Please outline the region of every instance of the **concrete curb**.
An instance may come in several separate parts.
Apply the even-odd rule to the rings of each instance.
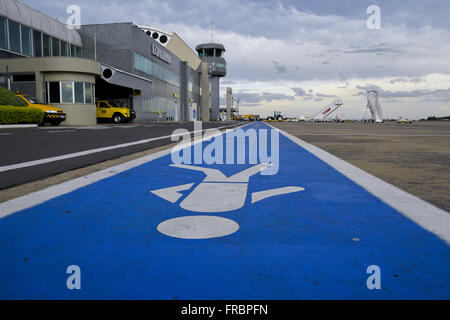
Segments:
[[[34,128],[38,126],[37,124],[13,124],[9,125],[0,125],[0,129],[7,129],[24,128]]]

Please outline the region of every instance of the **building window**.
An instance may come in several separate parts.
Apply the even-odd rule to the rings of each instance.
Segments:
[[[31,34],[31,30],[30,28],[23,25],[21,25],[21,30],[22,50],[22,54],[29,56],[32,56],[32,47]]]
[[[66,42],[61,40],[61,56],[67,57],[68,55],[69,57],[68,50],[69,52],[68,48],[69,50],[68,43]]]
[[[82,51],[81,47],[75,47],[76,51],[76,55],[74,56],[81,58],[82,56]]]
[[[214,56],[214,49],[210,48],[206,49],[205,50],[205,54],[207,57],[211,57]]]
[[[93,102],[93,85],[90,83],[85,83],[85,103],[90,104],[94,103]]]
[[[73,82],[61,82],[61,102],[64,103],[73,103]]]
[[[60,87],[59,82],[49,82],[48,85],[48,97],[49,103],[60,103]]]
[[[75,99],[75,103],[83,103],[85,102],[84,95],[84,83],[80,82],[75,82],[74,85]]]
[[[8,49],[8,45],[7,28],[7,19],[3,17],[0,16],[0,48],[9,50]]]
[[[60,40],[52,37],[52,56],[60,56]]]
[[[51,56],[51,37],[49,35],[45,34],[43,34],[43,56],[46,57]]]
[[[91,83],[76,82],[64,81],[59,82],[47,82],[47,95],[49,103],[62,103],[93,104],[94,98],[94,92],[95,86]]]
[[[41,57],[42,55],[42,33],[36,30],[33,30],[33,40],[34,56],[37,57]]]
[[[135,69],[159,79],[164,81],[175,86],[180,86],[180,80],[178,75],[157,64],[135,52],[134,61]]]
[[[15,52],[17,53],[21,53],[20,29],[20,24],[10,20],[8,20],[9,36],[9,42],[10,40],[9,46],[10,50]]]
[[[31,74],[16,74],[12,76],[12,81],[15,82],[34,82],[36,81],[35,74],[33,73]]]

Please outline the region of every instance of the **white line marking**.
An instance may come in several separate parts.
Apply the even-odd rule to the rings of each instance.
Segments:
[[[427,230],[435,234],[450,245],[450,214],[443,210],[390,184],[368,173],[345,161],[325,151],[302,140],[282,130],[276,128],[268,124],[272,128],[279,130],[282,134],[301,147],[311,153],[366,190],[379,199]]]
[[[14,133],[0,133],[0,135],[11,135]]]
[[[185,216],[164,221],[157,226],[158,231],[168,236],[183,239],[206,239],[226,236],[234,233],[239,229],[239,225],[234,221],[226,218],[214,216]]]
[[[187,184],[171,187],[161,189],[150,191],[152,193],[172,203],[175,203],[183,194],[179,192],[181,191],[185,191],[190,189],[194,184],[195,183],[189,183],[191,184]]]
[[[36,160],[15,164],[3,166],[0,167],[0,172],[3,172],[22,168],[34,166],[67,159],[83,156],[95,153],[127,147],[136,145],[143,144],[154,141],[159,140],[170,138],[174,136],[184,135],[182,134],[178,134],[176,135],[169,135],[158,137],[140,140],[132,142],[115,145],[111,146],[92,149],[58,156]],[[232,125],[215,128],[218,130],[224,128],[232,126]],[[193,131],[189,133],[194,133],[199,131]]]
[[[279,195],[287,194],[305,190],[306,189],[302,187],[288,186],[290,187],[285,187],[267,190],[252,193],[251,198],[251,200],[252,204],[267,198]]]
[[[23,196],[9,200],[0,204],[0,219],[14,213],[34,206],[40,204],[57,197],[71,192],[96,182],[113,176],[120,173],[136,167],[167,155],[171,153],[172,148],[171,148],[133,160],[105,169],[68,181]],[[223,133],[216,133],[191,142],[192,145],[202,142]],[[183,149],[183,144],[178,146]],[[189,144],[185,144],[186,148]]]
[[[83,127],[75,127],[75,129],[86,130],[102,130],[109,129],[112,127],[106,126],[87,126]]]
[[[14,124],[10,125],[0,125],[0,129],[6,129],[23,128],[35,128],[39,125],[35,124]]]
[[[67,132],[72,132],[76,130],[49,130],[45,132],[50,133],[57,133],[64,132],[62,133]]]

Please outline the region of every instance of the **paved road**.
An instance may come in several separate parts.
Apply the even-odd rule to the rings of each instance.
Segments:
[[[169,152],[162,152],[53,187],[0,205],[0,298],[119,299],[450,299],[450,218],[447,213],[293,137],[281,135],[279,139],[279,171],[273,175],[264,175],[258,171],[267,166],[263,163],[250,164],[248,155],[246,164],[202,164],[192,165],[174,164]],[[254,123],[244,129],[267,129],[265,123]],[[66,274],[67,266],[77,265],[81,271],[80,279],[75,269]],[[80,283],[81,289],[69,290],[66,285],[69,277],[69,286]],[[271,146],[268,154],[275,155],[276,145]],[[223,148],[225,155],[232,150]],[[208,141],[202,147],[212,146]]]
[[[172,143],[169,138],[152,141],[146,143],[80,156],[58,161],[10,170],[2,171],[5,166],[20,164],[31,161],[49,158],[99,148],[169,135],[177,128],[184,128],[190,131],[194,129],[192,123],[167,123],[165,124],[144,124],[104,125],[84,127],[45,127],[22,129],[6,129],[0,130],[0,149],[3,150],[0,159],[0,189],[6,188],[38,180],[60,173],[148,149]],[[203,123],[203,130],[226,125],[225,123]]]

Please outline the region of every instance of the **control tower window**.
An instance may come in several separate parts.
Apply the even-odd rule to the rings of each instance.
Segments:
[[[213,57],[214,55],[214,49],[205,49],[205,53],[207,57]]]
[[[200,57],[203,57],[204,56],[204,52],[203,49],[201,50],[199,50],[198,53]]]
[[[216,57],[221,57],[222,55],[222,50],[218,49],[216,49]]]

